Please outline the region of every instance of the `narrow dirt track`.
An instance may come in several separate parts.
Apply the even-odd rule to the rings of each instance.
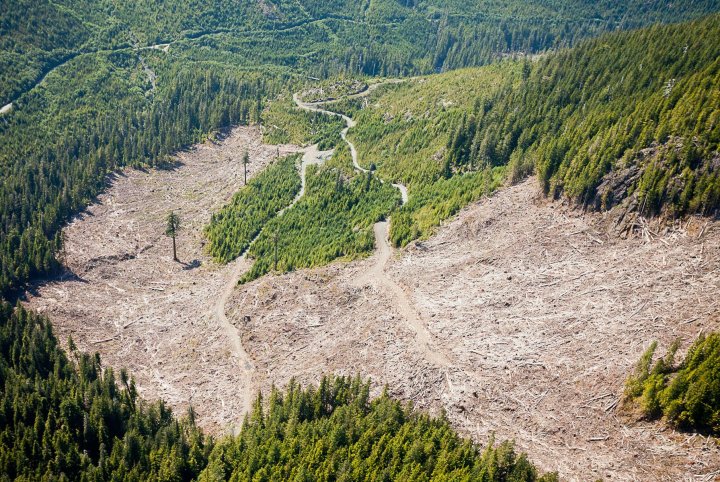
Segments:
[[[180,413],[189,405],[194,405],[200,425],[215,433],[239,426],[258,389],[253,377],[253,362],[241,343],[241,332],[228,321],[225,306],[249,262],[242,258],[226,266],[219,266],[210,259],[204,247],[203,229],[212,214],[222,207],[243,184],[242,153],[247,149],[251,160],[248,173],[250,178],[280,155],[304,151],[303,166],[320,161],[312,157],[319,154],[313,146],[303,149],[297,146],[270,146],[262,144],[259,129],[242,127],[234,130],[221,141],[202,144],[178,155],[176,164],[172,169],[141,171],[129,169],[117,174],[109,187],[92,206],[64,229],[66,240],[65,263],[69,270],[62,278],[42,283],[30,293],[29,306],[49,316],[60,339],[65,340],[70,334],[82,350],[101,353],[107,366],[127,367],[136,378],[140,392],[147,399],[161,398]],[[182,262],[176,264],[169,255],[168,240],[161,234],[165,216],[172,209],[180,214],[183,226],[178,239],[178,254]]]
[[[375,264],[357,280],[361,283],[376,284],[383,287],[385,291],[391,293],[396,301],[396,305],[408,327],[414,332],[418,342],[427,358],[439,366],[446,367],[450,365],[450,360],[435,346],[431,335],[413,307],[405,291],[385,273],[385,267],[392,255],[393,250],[388,241],[389,231],[389,224],[385,221],[380,221],[373,226],[376,247]],[[324,102],[310,104],[301,102],[296,92],[292,97],[297,106],[303,109],[340,117],[346,122],[346,128],[342,130],[341,136],[350,148],[352,161],[355,169],[363,173],[371,172],[359,165],[356,147],[347,137],[348,130],[356,125],[353,119],[345,115],[327,110],[320,107]],[[404,185],[397,183],[391,184],[401,192],[402,205],[408,202],[408,192]],[[382,84],[375,84],[354,97],[367,95]]]
[[[244,325],[243,343],[255,361],[259,385],[265,390],[295,378],[302,383],[317,383],[323,373],[370,376],[377,394],[387,385],[391,395],[434,413],[444,410],[456,430],[484,445],[494,433],[497,441],[512,439],[542,470],[559,471],[563,480],[683,481],[688,480],[714,480],[720,472],[720,448],[712,439],[675,432],[664,424],[639,421],[616,409],[625,379],[650,341],[657,340],[663,348],[680,338],[684,349],[698,334],[719,328],[717,292],[720,287],[720,223],[700,220],[651,242],[640,239],[616,239],[600,234],[602,216],[583,215],[561,205],[537,199],[537,184],[532,180],[505,190],[464,210],[428,241],[414,243],[396,257],[379,248],[371,258],[259,279],[242,286],[230,302],[228,316],[237,323],[247,314],[252,319]],[[433,341],[432,346],[453,362],[448,366],[430,360],[414,329],[409,327],[397,295],[381,283],[357,283],[365,277],[380,279],[383,264],[385,274],[402,288]]]
[[[241,278],[252,266],[252,262],[247,259],[247,252],[260,235],[259,234],[251,241],[243,254],[231,263],[232,268],[222,292],[214,305],[213,313],[219,325],[223,327],[224,331],[232,346],[232,353],[237,359],[243,387],[258,387],[253,378],[255,370],[252,360],[244,348],[238,328],[229,321],[226,315],[226,305],[233,295]],[[306,184],[306,170],[308,166],[321,164],[327,160],[333,151],[318,151],[317,144],[303,148],[303,155],[299,169],[301,180],[301,189],[290,204],[277,213],[278,218],[291,208],[304,196]],[[255,392],[250,389],[246,389],[241,392],[240,413],[249,413],[255,398]],[[239,429],[240,425],[238,423],[233,430],[236,434]]]
[[[391,258],[394,251],[389,242],[388,237],[389,224],[385,222],[379,222],[374,225],[374,231],[376,243],[376,252],[374,256],[374,263],[365,271],[360,274],[353,284],[358,287],[362,287],[366,285],[375,285],[385,293],[390,294],[395,302],[395,306],[407,326],[415,335],[417,343],[426,358],[437,366],[447,368],[453,364],[445,353],[439,349],[431,334],[417,312],[405,291],[399,284],[387,275],[386,266]]]
[[[226,283],[220,296],[214,306],[213,313],[219,324],[224,329],[227,339],[230,340],[233,355],[237,358],[237,362],[242,387],[254,387],[256,386],[253,380],[254,367],[251,359],[243,346],[241,338],[237,328],[229,321],[226,315],[226,305],[233,293],[241,276],[248,270],[251,265],[244,256],[232,262],[233,265]],[[243,389],[241,393],[240,413],[248,413],[251,409],[254,398],[254,392],[250,389]]]

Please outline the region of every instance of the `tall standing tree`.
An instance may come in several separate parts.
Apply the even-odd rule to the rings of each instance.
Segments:
[[[247,150],[245,150],[243,155],[243,159],[242,160],[244,168],[244,183],[246,186],[247,182],[247,166],[249,162],[249,154]]]
[[[180,227],[180,217],[172,211],[166,216],[166,228],[165,232],[166,236],[171,237],[173,245],[173,260],[177,262],[178,260],[176,252],[176,237],[179,231]]]

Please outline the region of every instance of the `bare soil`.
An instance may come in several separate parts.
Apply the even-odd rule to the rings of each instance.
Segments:
[[[202,227],[242,184],[242,151],[250,150],[252,174],[276,156],[276,147],[261,145],[259,129],[239,128],[221,143],[207,143],[179,156],[175,169],[144,172],[128,170],[116,178],[104,196],[66,229],[68,276],[39,286],[28,304],[49,315],[61,339],[71,334],[81,349],[100,352],[108,366],[130,368],[144,398],[163,398],[179,412],[193,404],[200,424],[216,434],[239,424],[256,389],[285,384],[294,376],[302,382],[316,382],[325,373],[356,374],[373,378],[376,394],[386,383],[393,395],[436,413],[444,409],[456,429],[484,444],[494,431],[498,440],[510,438],[545,470],[558,470],[563,478],[574,480],[713,480],[720,472],[720,450],[714,440],[672,432],[661,423],[640,422],[616,408],[625,378],[650,341],[657,339],[664,348],[679,337],[685,347],[701,332],[720,328],[718,292],[720,288],[720,223],[694,219],[662,234],[646,227],[646,237],[623,239],[605,232],[609,220],[599,215],[583,215],[559,204],[539,200],[533,179],[465,209],[429,241],[416,243],[397,254],[387,243],[387,224],[376,224],[377,252],[369,259],[264,278],[236,288],[235,280],[250,264],[243,258],[225,267],[214,264],[203,251]],[[170,240],[163,236],[164,216],[173,208],[185,221],[178,244],[182,264],[172,262]],[[299,149],[283,145],[281,153]]]
[[[299,151],[298,146],[263,146],[259,129],[242,127],[232,130],[226,138],[218,142],[209,141],[179,155],[175,165],[169,169],[143,171],[128,169],[115,176],[106,192],[86,211],[65,228],[67,272],[62,278],[39,285],[29,300],[30,306],[49,315],[56,332],[63,341],[71,335],[81,349],[91,352],[100,351],[106,366],[127,367],[135,377],[141,394],[148,399],[162,398],[181,413],[192,403],[203,426],[217,433],[240,422],[255,393],[251,378],[252,371],[237,334],[223,319],[224,299],[231,295],[238,276],[250,266],[244,258],[223,267],[214,263],[206,253],[202,231],[210,218],[243,184],[242,152],[249,151],[248,178],[252,177],[280,154]],[[182,226],[177,242],[180,263],[173,262],[171,240],[164,235],[165,217],[172,209],[181,216]]]
[[[713,439],[676,433],[661,423],[641,422],[617,409],[625,378],[649,343],[657,339],[664,348],[679,337],[686,347],[699,333],[720,328],[717,294],[720,288],[720,224],[694,219],[656,237],[623,239],[603,233],[608,220],[599,215],[583,215],[561,205],[538,200],[535,181],[530,180],[466,209],[429,241],[416,243],[394,258],[389,255],[382,226],[375,228],[379,248],[372,259],[263,278],[240,288],[229,310],[257,367],[256,379],[264,389],[286,383],[292,377],[315,384],[323,373],[361,374],[372,377],[378,390],[386,383],[392,394],[434,412],[445,409],[451,422],[463,433],[484,444],[494,432],[498,441],[510,438],[545,470],[558,470],[563,478],[573,480],[714,480],[720,473],[720,450]]]

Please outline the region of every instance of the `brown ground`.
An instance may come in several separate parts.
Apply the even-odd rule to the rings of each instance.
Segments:
[[[49,314],[62,339],[70,333],[82,349],[101,352],[108,365],[130,368],[145,398],[161,397],[180,410],[192,402],[201,424],[215,433],[238,423],[254,389],[284,384],[293,376],[304,382],[316,382],[323,373],[360,373],[390,387],[391,393],[434,411],[444,407],[457,429],[483,443],[494,430],[498,439],[512,438],[545,470],[557,470],[567,479],[678,480],[720,472],[720,449],[706,438],[679,435],[658,424],[635,423],[614,409],[626,376],[650,340],[658,339],[663,347],[679,336],[687,344],[702,330],[719,329],[717,292],[720,287],[720,224],[696,221],[657,238],[624,240],[601,234],[602,217],[580,215],[557,204],[536,201],[533,180],[508,189],[465,210],[429,241],[411,246],[396,258],[385,242],[386,224],[376,225],[379,251],[367,260],[263,278],[235,290],[232,282],[248,265],[244,259],[223,268],[213,264],[203,252],[201,230],[211,214],[242,184],[241,150],[249,146],[254,171],[274,156],[276,148],[261,145],[255,129],[238,129],[221,145],[207,144],[180,156],[182,165],[172,171],[126,172],[87,214],[67,227],[67,263],[77,277],[40,286],[30,305]],[[162,235],[164,215],[175,208],[185,220],[178,251],[186,266],[171,262],[170,241]]]
[[[511,438],[545,470],[557,470],[568,479],[681,480],[699,476],[709,481],[720,473],[720,451],[713,440],[676,434],[660,424],[639,423],[615,410],[625,378],[650,341],[657,338],[663,347],[679,336],[687,345],[700,331],[719,328],[717,292],[720,287],[720,224],[695,221],[657,239],[613,239],[596,231],[605,221],[599,216],[583,216],[556,204],[536,201],[535,181],[528,181],[467,209],[428,242],[416,244],[388,263],[387,245],[381,242],[377,254],[368,260],[262,279],[241,288],[230,311],[230,319],[240,320],[250,315],[250,322],[237,322],[246,348],[255,361],[261,387],[285,383],[294,375],[304,382],[317,382],[321,373],[361,373],[389,386],[392,394],[432,410],[445,407],[454,426],[482,443],[495,431],[499,440]]]
[[[66,263],[72,273],[63,280],[51,282],[37,288],[38,297],[31,297],[30,306],[50,316],[56,332],[63,341],[70,334],[81,349],[92,352],[99,351],[107,365],[128,368],[135,377],[142,395],[150,399],[161,398],[182,412],[192,403],[205,427],[217,431],[230,426],[241,418],[252,398],[247,363],[236,332],[227,329],[218,315],[223,310],[222,293],[235,286],[232,278],[243,272],[248,263],[244,259],[222,267],[211,261],[203,249],[202,229],[209,221],[211,213],[218,210],[243,184],[242,154],[246,148],[249,153],[248,177],[252,176],[276,157],[279,147],[262,145],[259,128],[235,128],[221,143],[208,142],[178,156],[174,169],[142,171],[128,169],[116,177],[98,201],[66,228]],[[171,209],[181,216],[182,227],[178,240],[178,256],[183,263],[172,262],[171,240],[164,236],[164,218]],[[280,154],[300,150],[293,146],[279,146]]]

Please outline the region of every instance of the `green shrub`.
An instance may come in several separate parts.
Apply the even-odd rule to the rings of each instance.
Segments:
[[[673,425],[684,430],[693,430],[720,435],[720,333],[713,333],[707,336],[701,336],[691,347],[682,363],[675,365],[674,358],[678,345],[674,344],[668,351],[667,355],[651,364],[658,344],[654,342],[643,355],[637,365],[633,374],[628,379],[625,393],[626,403],[638,406],[644,415],[651,419],[664,417]]]

